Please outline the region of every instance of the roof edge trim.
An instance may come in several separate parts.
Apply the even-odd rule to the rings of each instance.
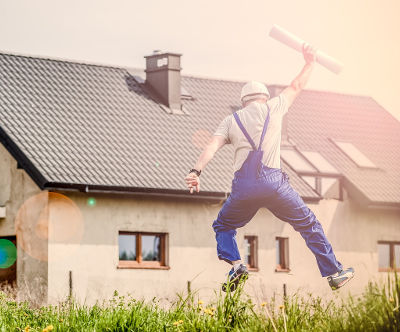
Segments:
[[[176,190],[156,188],[128,187],[108,186],[90,185],[66,183],[49,182],[45,184],[44,189],[57,191],[68,190],[73,190],[88,193],[116,194],[120,195],[123,194],[139,196],[148,196],[161,197],[176,198],[200,200],[225,201],[229,195],[229,193],[215,192],[209,192],[205,191],[200,194],[191,194],[186,190]],[[317,203],[323,198],[319,197],[302,197],[306,203]]]
[[[26,172],[31,178],[39,187],[40,189],[44,189],[44,186],[47,181],[46,179],[33,164],[30,160],[21,150],[18,146],[9,136],[0,125],[0,141],[6,149],[12,156],[17,162]]]

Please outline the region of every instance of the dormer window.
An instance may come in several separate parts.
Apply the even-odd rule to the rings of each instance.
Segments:
[[[285,163],[289,166],[308,184],[317,192],[322,196],[330,198],[342,199],[341,179],[341,175],[337,169],[326,159],[318,152],[314,151],[306,151],[300,150],[293,146],[281,149],[281,156]]]
[[[378,168],[374,163],[351,143],[342,141],[338,141],[333,139],[331,139],[338,148],[349,158],[359,167],[364,168]]]

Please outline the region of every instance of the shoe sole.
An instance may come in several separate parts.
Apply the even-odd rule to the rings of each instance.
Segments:
[[[238,285],[241,281],[245,281],[248,277],[248,273],[247,272],[238,276],[227,283],[224,283],[222,287],[222,291],[227,292],[228,285],[229,283],[230,290],[231,292],[236,290],[236,289]]]
[[[335,287],[336,286],[331,286],[332,291],[333,290],[336,290],[342,287],[346,284],[354,277],[354,272],[351,276],[344,280]]]

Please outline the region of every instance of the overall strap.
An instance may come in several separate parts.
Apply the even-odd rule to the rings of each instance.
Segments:
[[[256,146],[254,142],[251,138],[246,130],[243,125],[238,116],[236,112],[234,113],[233,114],[235,119],[239,127],[251,145],[253,149],[253,150],[257,150]]]
[[[268,127],[270,115],[270,109],[268,105],[267,103],[267,105],[268,111],[266,119],[264,125],[262,133],[259,144],[258,151],[262,150],[261,149],[262,144],[263,142],[267,127]]]

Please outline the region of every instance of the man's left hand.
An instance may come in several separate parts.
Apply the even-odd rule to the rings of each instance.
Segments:
[[[190,194],[193,194],[194,188],[196,188],[196,192],[199,192],[200,190],[200,180],[196,173],[190,173],[185,177],[185,181],[187,186],[190,190]]]

